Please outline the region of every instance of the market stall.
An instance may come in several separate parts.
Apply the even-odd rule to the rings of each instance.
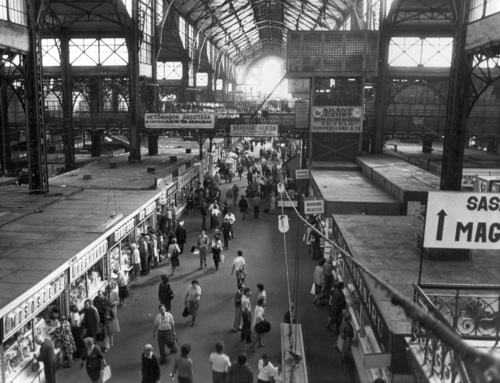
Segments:
[[[32,382],[36,380],[43,370],[43,363],[39,371],[33,372],[31,368],[34,352],[39,352],[40,346],[34,342],[34,337],[40,334],[54,343],[56,356],[62,357],[56,329],[60,326],[59,319],[61,313],[66,313],[67,307],[65,288],[67,281],[67,273],[63,273],[42,287],[34,294],[9,313],[2,318],[2,339],[0,371],[0,383],[23,382]]]
[[[178,211],[179,216],[186,205],[187,198],[189,191],[197,189],[199,184],[200,176],[200,164],[192,166],[188,171],[181,175],[177,178],[178,186],[178,192],[176,198],[176,204]]]
[[[96,296],[98,291],[104,289],[109,277],[108,262],[106,255],[108,247],[108,242],[104,239],[90,251],[82,254],[71,260],[72,264],[70,268],[69,297],[69,305],[76,305],[82,311],[85,299],[91,299]]]
[[[133,268],[130,258],[131,254],[131,250],[130,245],[135,242],[134,230],[135,228],[135,220],[132,218],[120,226],[114,233],[114,234],[108,237],[108,246],[109,270],[111,275],[114,275],[114,272],[119,270],[123,271],[124,276],[127,283],[131,280],[130,273]]]
[[[150,229],[156,229],[156,218],[157,220],[156,211],[156,200],[155,202],[150,203],[147,207],[141,210],[136,216],[135,222],[136,220],[135,238],[139,239],[142,233],[147,234]]]

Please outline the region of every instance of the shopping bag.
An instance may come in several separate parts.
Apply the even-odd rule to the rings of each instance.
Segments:
[[[196,249],[193,253],[193,255],[197,256],[197,254],[198,256],[200,252],[199,249]]]
[[[101,373],[100,382],[103,383],[107,382],[112,376],[111,369],[109,365],[106,365],[102,371],[101,369]]]
[[[315,293],[316,289],[314,282],[312,285],[311,292],[310,290],[311,295],[316,295],[316,291]]]
[[[185,306],[183,311],[182,313],[182,317],[187,317],[189,314],[189,310],[187,306]]]
[[[109,329],[111,333],[119,333],[121,331],[120,328],[118,319],[113,319],[109,324]]]
[[[342,352],[342,350],[345,340],[342,336],[339,335],[337,342],[337,346],[340,351]]]
[[[190,252],[193,252],[191,253],[195,252],[196,248],[196,245],[193,245],[191,248]]]
[[[223,264],[225,259],[225,255],[223,254],[221,254],[221,263]]]

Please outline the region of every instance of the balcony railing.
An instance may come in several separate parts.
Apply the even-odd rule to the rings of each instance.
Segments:
[[[454,330],[464,339],[489,341],[497,339],[499,328],[499,306],[500,286],[486,285],[450,285],[438,284],[418,286],[414,283],[414,303],[435,319]],[[423,354],[424,362],[431,370],[430,376],[436,375],[442,382],[459,383],[467,383],[476,381],[474,368],[465,363],[457,352],[449,345],[445,343],[430,331],[420,325],[417,321],[413,320],[412,325],[412,343],[417,344]]]

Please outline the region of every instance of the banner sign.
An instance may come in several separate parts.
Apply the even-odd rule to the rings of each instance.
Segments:
[[[215,113],[145,113],[145,128],[150,129],[213,129],[215,126]]]
[[[253,125],[230,125],[230,135],[233,137],[278,137],[278,125],[258,124]]]
[[[438,192],[429,192],[426,215],[424,246],[431,248],[485,249],[500,249],[500,196],[490,193]]]
[[[304,213],[307,214],[323,214],[324,212],[324,200],[304,200]]]
[[[220,110],[216,110],[216,117],[219,119],[235,119],[240,117],[240,116],[239,112],[235,109],[218,109]]]
[[[295,172],[296,177],[294,177],[298,180],[299,179],[309,179],[309,170],[307,169],[296,169]]]
[[[311,109],[311,132],[316,133],[361,133],[363,130],[363,120],[364,108],[359,106],[313,106]]]

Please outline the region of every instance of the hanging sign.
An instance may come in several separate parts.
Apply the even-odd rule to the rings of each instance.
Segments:
[[[311,132],[316,133],[361,133],[363,130],[363,118],[364,108],[360,106],[313,106],[311,109]]]
[[[230,135],[233,137],[278,137],[278,125],[260,124],[255,124],[253,125],[230,125]]]
[[[66,273],[59,276],[55,279],[41,288],[29,298],[5,316],[3,322],[3,337],[2,341],[6,339],[24,325],[34,316],[45,308],[48,303],[49,303],[64,291],[66,284]]]
[[[478,193],[444,192],[429,192],[426,215],[424,246],[431,248],[487,249],[500,249],[500,196],[489,193]]]
[[[156,189],[160,189],[165,186],[172,182],[172,174],[168,174],[166,177],[160,178],[155,178],[155,185]]]
[[[216,117],[219,119],[235,119],[240,117],[240,116],[239,112],[235,109],[220,109],[215,111],[216,113]]]
[[[295,175],[297,180],[300,179],[308,179],[310,178],[309,174],[309,170],[307,169],[296,169],[295,171]]]
[[[307,214],[323,214],[324,212],[324,200],[304,200],[304,213]]]
[[[108,247],[108,243],[105,239],[90,251],[86,253],[80,254],[72,258],[68,263],[70,266],[70,282],[72,282],[85,272],[89,269],[88,268],[96,262],[106,254]]]
[[[215,126],[215,113],[145,113],[145,128],[148,129],[213,129]]]

